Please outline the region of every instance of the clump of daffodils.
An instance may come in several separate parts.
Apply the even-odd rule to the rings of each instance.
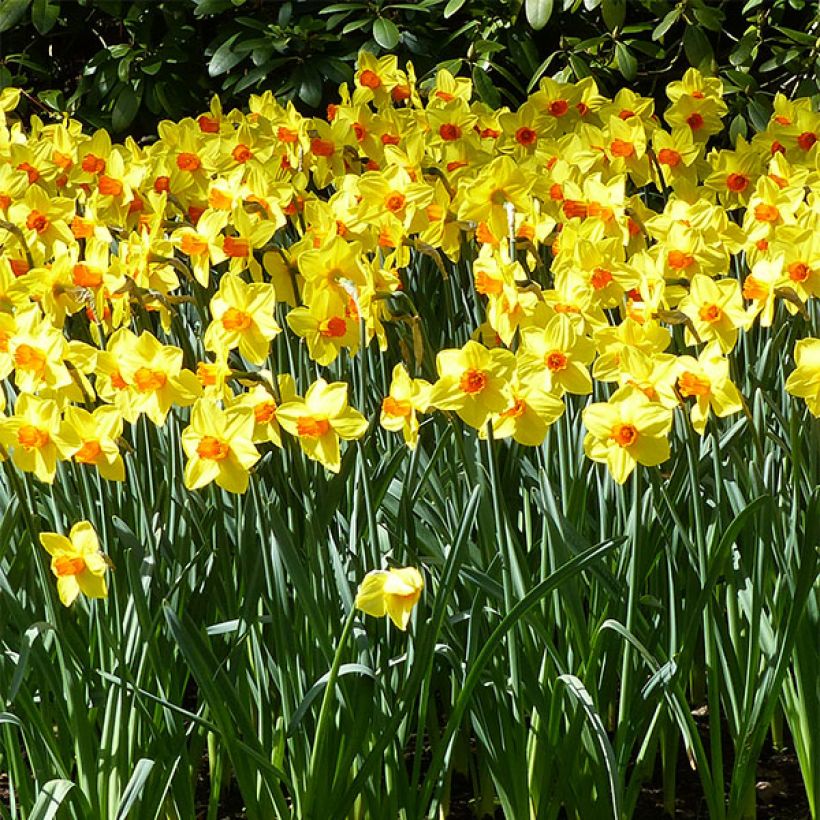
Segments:
[[[539,447],[570,401],[584,405],[585,453],[623,483],[638,465],[654,466],[673,456],[668,437],[676,413],[702,435],[710,418],[741,413],[745,401],[730,376],[738,340],[809,313],[820,292],[819,117],[808,100],[777,95],[767,127],[726,149],[722,83],[693,69],[667,87],[665,108],[624,88],[607,99],[590,77],[573,84],[546,78],[519,108],[493,110],[473,99],[472,82],[442,70],[423,92],[411,67],[362,52],[354,79],[324,117],[306,117],[267,94],[251,97],[249,113],[225,112],[216,98],[201,116],[161,124],[157,141],[146,147],[114,143],[105,129],[88,134],[71,121],[22,123],[14,114],[20,95],[14,88],[0,91],[0,376],[9,383],[12,406],[0,406],[0,458],[50,484],[68,461],[113,482],[127,477],[129,429],[143,418],[158,427],[179,415],[187,487],[193,491],[213,483],[229,492],[244,493],[267,449],[293,445],[331,472],[340,471],[344,449],[378,425],[416,448],[429,415],[446,414],[485,436]],[[456,263],[467,263],[470,341],[426,352],[424,327],[431,306],[413,304],[408,275],[419,256],[429,256],[443,273]],[[328,380],[324,369],[365,351],[388,360],[372,419],[353,406],[348,383]],[[785,388],[819,416],[817,338],[799,338]],[[176,336],[183,315],[196,341]],[[310,359],[314,369],[293,366],[296,354]],[[673,347],[671,327],[684,326]],[[285,360],[294,372],[273,372]]]

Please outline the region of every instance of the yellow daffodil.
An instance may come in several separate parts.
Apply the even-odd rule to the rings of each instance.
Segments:
[[[652,401],[640,390],[632,386],[619,389],[607,402],[589,404],[581,414],[587,431],[584,441],[584,451],[591,460],[606,463],[613,478],[618,484],[623,484],[637,465],[654,466],[666,461],[671,454],[667,435],[671,427],[673,415],[671,411]]]
[[[563,314],[557,314],[550,319],[544,328],[529,327],[522,331],[522,346],[518,355],[518,365],[522,374],[539,374],[545,388],[559,396],[566,392],[583,395],[592,392],[592,383],[587,366],[594,359],[595,349],[592,340],[578,333],[569,318]]]
[[[785,388],[791,395],[805,399],[810,412],[815,416],[820,416],[820,339],[814,338],[806,338],[798,341],[795,346],[794,355],[796,368],[789,376],[786,382]]]
[[[191,413],[190,425],[182,432],[181,440],[184,452],[188,458],[184,475],[185,486],[189,489],[198,489],[214,481],[220,487],[232,493],[244,493],[248,486],[250,469],[259,460],[260,454],[253,443],[254,417],[253,411],[246,407],[233,407],[223,411],[211,400],[201,399],[194,404]]]
[[[741,396],[729,377],[729,362],[722,353],[719,345],[715,341],[704,348],[697,360],[689,356],[678,357],[676,364],[678,370],[677,383],[678,392],[685,399],[692,397],[696,400],[691,409],[691,417],[693,428],[702,436],[704,432],[710,411],[718,417],[724,417],[741,411],[743,407]]]
[[[510,351],[499,349],[489,350],[477,342],[469,340],[463,348],[442,350],[437,354],[436,365],[440,379],[433,385],[430,396],[430,405],[445,410],[453,410],[470,426],[479,429],[485,425],[491,414],[503,411],[508,404],[504,391],[515,369],[515,358]]]
[[[397,432],[401,431],[408,446],[412,449],[417,445],[419,427],[418,414],[428,410],[431,385],[423,379],[412,379],[403,364],[397,364],[393,369],[389,395],[382,401],[380,424],[384,429]]]
[[[347,384],[340,382],[328,383],[323,379],[317,379],[306,392],[304,399],[296,399],[283,403],[277,411],[277,419],[282,428],[297,438],[301,448],[309,458],[319,461],[330,471],[338,472],[341,465],[339,439],[351,440],[361,438],[367,428],[367,420],[357,411],[348,405]]]
[[[374,617],[388,616],[398,629],[405,631],[412,611],[419,599],[424,585],[423,578],[418,570],[411,567],[372,571],[367,574],[360,585],[355,601],[355,607]]]
[[[81,447],[72,455],[76,462],[95,466],[102,478],[115,481],[123,481],[125,477],[124,463],[116,440],[122,435],[123,425],[123,417],[114,406],[106,405],[98,408],[91,412],[76,406],[67,407],[64,414],[65,421],[74,431],[81,442]]]
[[[691,320],[692,325],[700,340],[706,342],[717,341],[723,353],[732,350],[737,340],[739,329],[748,327],[748,318],[743,306],[739,283],[733,279],[714,280],[704,274],[696,274],[692,279],[688,295],[683,298],[678,307]],[[697,342],[688,326],[686,332],[686,344],[691,345]]]
[[[63,421],[57,404],[52,400],[26,394],[18,396],[13,417],[0,419],[0,441],[7,449],[11,448],[13,462],[21,471],[34,473],[42,482],[52,483],[56,474],[57,462],[67,460],[81,448],[81,440],[70,424]]]
[[[241,355],[253,364],[262,364],[268,356],[271,341],[281,330],[274,317],[276,300],[273,286],[269,284],[248,284],[232,273],[222,277],[218,293],[211,299],[210,308],[213,319],[205,333],[204,343],[207,350],[219,352],[238,348]]]
[[[51,570],[57,578],[57,588],[59,597],[64,606],[70,606],[81,592],[89,598],[106,598],[108,593],[105,577],[107,562],[100,550],[97,535],[92,525],[87,521],[80,521],[72,526],[68,536],[50,532],[40,533],[40,541],[42,545],[51,556]]]

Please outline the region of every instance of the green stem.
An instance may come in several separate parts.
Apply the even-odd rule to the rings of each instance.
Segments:
[[[305,795],[304,814],[305,819],[313,817],[312,808],[314,796],[321,787],[317,780],[324,750],[323,746],[329,723],[336,685],[345,647],[353,626],[356,610],[352,608],[345,622],[342,633],[337,647],[324,691],[316,729],[315,739],[312,750],[309,768],[309,786]]]

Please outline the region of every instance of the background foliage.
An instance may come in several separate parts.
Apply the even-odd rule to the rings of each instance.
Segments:
[[[358,50],[397,53],[401,64],[412,59],[419,76],[432,78],[438,67],[471,72],[479,94],[489,105],[519,104],[542,76],[558,73],[570,81],[592,74],[609,95],[625,82],[637,92],[651,97],[690,65],[723,77],[737,122],[733,134],[743,130],[746,116],[758,129],[766,126],[771,95],[779,89],[792,96],[816,95],[820,73],[820,15],[808,0],[749,0],[745,3],[722,0],[558,0],[348,0],[344,2],[268,2],[264,0],[75,0],[5,0],[0,11],[0,88],[13,84],[31,90],[30,106],[68,112],[92,126],[136,134],[152,134],[159,119],[197,114],[210,95],[217,91],[227,106],[241,106],[250,93],[267,89],[317,110],[335,96],[338,84],[350,80]]]

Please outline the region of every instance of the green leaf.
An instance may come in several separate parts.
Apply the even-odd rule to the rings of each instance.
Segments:
[[[626,14],[626,0],[603,0],[601,7],[603,19],[609,31],[613,31],[620,28],[624,22]]]
[[[141,758],[137,763],[123,793],[116,815],[116,820],[126,820],[132,807],[139,799],[144,789],[146,781],[155,764],[154,761],[146,758]]]
[[[44,35],[48,33],[53,27],[58,19],[59,11],[58,5],[52,0],[34,0],[32,7],[31,16],[32,23],[39,34]]]
[[[683,40],[684,48],[687,58],[692,66],[698,68],[704,67],[704,64],[711,63],[714,57],[711,44],[703,31],[700,27],[693,26],[689,26],[685,29]]]
[[[659,24],[655,28],[652,33],[652,40],[658,40],[664,36],[680,18],[682,14],[682,10],[676,7],[666,14]]]
[[[398,43],[400,38],[400,34],[399,30],[393,22],[381,17],[375,20],[373,24],[373,36],[377,43],[384,49],[389,50],[395,48]]]
[[[718,9],[709,8],[704,6],[696,6],[694,9],[694,15],[698,22],[704,27],[709,30],[719,32],[722,30],[722,25],[725,15]]]
[[[74,782],[64,779],[55,779],[46,783],[38,795],[36,802],[29,816],[29,820],[52,820],[68,794],[75,786]]]
[[[0,6],[0,32],[6,31],[14,27],[20,21],[29,5],[30,0],[5,0]]]
[[[220,46],[214,53],[208,65],[208,73],[212,78],[228,72],[240,62],[245,56],[241,54],[238,54],[232,50],[232,46],[238,37],[238,34],[234,34]]]
[[[112,127],[114,131],[124,131],[133,121],[138,111],[142,96],[137,94],[133,87],[128,85],[123,87],[116,99],[112,112]]]
[[[322,94],[322,77],[316,69],[311,66],[305,66],[299,74],[299,97],[309,106],[316,108],[321,104]]]
[[[474,86],[481,100],[493,108],[498,108],[501,102],[499,92],[495,87],[487,72],[479,66],[475,66],[472,73],[472,78]]]
[[[447,19],[456,13],[464,4],[466,0],[449,0],[443,11],[443,17]]]
[[[595,737],[603,753],[610,789],[610,798],[613,817],[617,820],[622,816],[621,810],[622,798],[619,771],[614,752],[600,716],[589,693],[580,679],[570,674],[559,675],[557,680],[565,685],[581,706],[588,719]]]
[[[634,79],[637,73],[637,61],[634,55],[625,44],[618,42],[615,46],[616,57],[619,70],[624,78],[630,81]]]
[[[525,11],[526,17],[532,29],[537,31],[544,28],[552,15],[553,7],[553,0],[526,0],[525,5]]]

